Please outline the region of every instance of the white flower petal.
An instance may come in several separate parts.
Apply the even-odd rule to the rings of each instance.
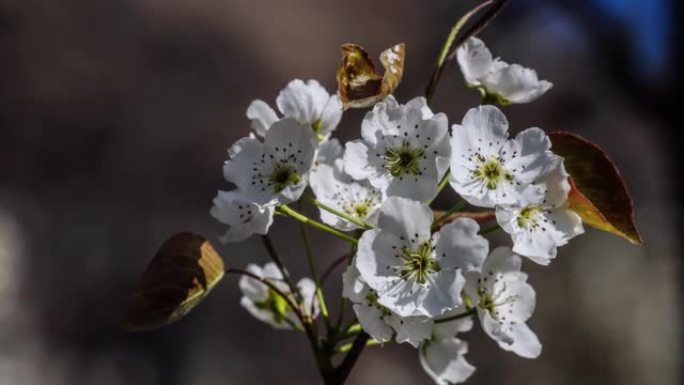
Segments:
[[[360,303],[365,300],[370,288],[362,281],[358,270],[354,264],[350,264],[346,269],[342,276],[343,280],[343,289],[342,296],[354,303]]]
[[[303,278],[298,281],[296,285],[298,290],[301,295],[304,313],[310,316],[314,319],[318,316],[320,307],[316,293],[316,284],[312,279],[308,278]]]
[[[338,139],[334,138],[328,140],[321,143],[318,148],[318,152],[316,158],[316,164],[323,164],[334,165],[338,159],[342,158],[342,147],[340,144]]]
[[[536,334],[530,329],[526,323],[515,324],[511,333],[513,341],[510,345],[501,341],[498,341],[501,348],[508,351],[511,351],[519,356],[532,359],[537,357],[541,354],[542,346]]]
[[[478,308],[478,314],[482,328],[489,337],[498,342],[501,346],[505,345],[509,345],[513,343],[513,338],[508,331],[500,322],[493,318],[489,311]]]
[[[374,173],[369,167],[369,148],[362,140],[356,140],[345,143],[344,161],[344,171],[355,179],[360,180],[366,179]]]
[[[459,270],[443,270],[432,279],[428,284],[426,294],[422,299],[422,303],[419,309],[421,313],[429,317],[439,316],[450,310],[454,309],[462,304],[461,293],[465,284],[465,279]]]
[[[246,194],[251,195],[251,178],[250,174],[244,170],[250,170],[253,166],[254,162],[259,162],[261,158],[261,154],[265,152],[264,144],[255,138],[242,138],[232,145],[228,151],[229,155],[232,158],[224,163],[223,170],[224,178],[228,181],[233,183],[239,187],[242,187]]]
[[[374,339],[380,342],[386,342],[392,339],[393,331],[387,323],[383,321],[383,315],[382,310],[378,307],[365,303],[363,304],[354,304],[353,308],[356,314],[360,324],[365,332],[369,334]]]
[[[516,272],[520,272],[522,262],[521,258],[508,247],[504,246],[501,246],[494,249],[487,258],[483,264],[482,271],[483,276],[490,273],[488,272],[498,272],[503,273]]]
[[[379,212],[378,223],[378,227],[400,237],[404,237],[408,240],[413,240],[417,243],[430,239],[430,229],[433,219],[432,211],[428,206],[423,203],[404,198],[396,197],[390,197],[382,205]]]
[[[342,105],[338,95],[336,94],[329,97],[329,98],[324,107],[320,117],[320,127],[318,134],[325,138],[327,138],[337,127],[341,119],[343,112]]]
[[[247,118],[251,120],[251,127],[258,137],[264,137],[267,131],[274,122],[278,120],[278,117],[273,109],[265,102],[257,99],[251,102],[246,112]]]
[[[273,222],[274,205],[260,205],[250,202],[247,197],[237,191],[219,191],[217,195],[214,199],[210,214],[219,221],[229,226],[229,228],[226,233],[221,239],[222,242],[238,242],[246,239],[253,234],[260,234],[265,235]]]
[[[524,183],[540,182],[542,178],[557,168],[563,159],[549,151],[551,144],[549,139],[542,129],[534,127],[522,131],[515,137],[511,150],[518,151],[519,155],[517,157],[506,162],[505,167],[510,170],[517,169],[515,176],[517,181]]]
[[[356,257],[354,262],[362,278],[372,289],[376,290],[379,294],[390,290],[398,280],[396,273],[392,268],[401,264],[401,261],[396,258],[398,246],[403,243],[398,237],[387,231],[375,229],[365,231],[359,240]]]
[[[474,219],[466,218],[459,218],[442,227],[434,236],[437,240],[435,244],[435,251],[442,268],[458,268],[466,271],[479,270],[489,251],[489,243],[486,238],[479,235],[480,227]]]
[[[335,166],[321,164],[312,171],[309,179],[311,187],[319,202],[335,210],[342,212],[363,222],[372,217],[382,202],[382,194],[371,186],[367,181],[357,182],[339,168],[339,164]],[[344,231],[358,229],[357,225],[321,208],[319,209],[322,221],[327,224]]]
[[[315,80],[304,81],[296,79],[292,81],[281,91],[276,100],[276,104],[284,116],[294,118],[302,124],[311,127],[321,116],[330,96],[326,90]]]
[[[470,316],[445,322],[435,323],[432,332],[433,340],[441,340],[454,338],[459,333],[470,331],[473,326],[473,316]],[[464,307],[459,307],[443,314],[440,318],[446,318],[466,313],[469,311]]]
[[[536,72],[532,69],[526,68],[518,64],[511,64],[494,71],[486,76],[483,81],[488,93],[495,94],[503,98],[510,103],[528,103],[540,97],[552,87],[552,83],[544,80],[539,80]]]
[[[467,343],[456,338],[443,340],[431,341],[421,346],[419,353],[420,361],[423,368],[438,385],[446,385],[462,383],[466,381],[475,371],[475,367],[466,361],[464,356],[468,351],[468,347]]]
[[[383,135],[392,135],[397,133],[396,124],[391,121],[396,120],[400,107],[394,96],[390,95],[382,101],[376,104],[371,111],[368,111],[364,117],[361,128],[361,137],[371,146],[375,146],[381,139]]]
[[[481,84],[483,78],[492,71],[494,63],[491,52],[487,48],[482,40],[472,37],[457,49],[457,60],[467,84],[471,86],[477,86]]]
[[[421,97],[416,97],[407,102],[405,106],[408,109],[412,109],[421,111],[422,117],[425,120],[433,118],[434,114],[428,105],[425,97],[419,96]]]
[[[431,337],[433,324],[427,317],[402,317],[392,314],[384,320],[397,332],[395,339],[397,343],[402,343],[407,342],[415,348],[418,348],[421,342]]]

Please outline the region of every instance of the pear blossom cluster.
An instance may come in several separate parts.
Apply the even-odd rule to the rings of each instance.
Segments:
[[[390,94],[367,111],[360,125],[360,138],[343,144],[333,137],[344,112],[338,95],[329,93],[318,81],[293,80],[276,96],[277,113],[266,101],[253,100],[246,112],[252,130],[230,147],[222,173],[233,189],[218,192],[210,214],[228,227],[221,240],[234,243],[269,233],[275,214],[301,200],[315,203],[319,216],[310,220],[355,240],[343,274],[343,298],[350,303],[360,328],[377,343],[407,343],[417,350],[423,369],[438,384],[464,383],[477,369],[465,359],[469,344],[460,338],[477,324],[500,348],[525,358],[537,358],[542,352],[541,342],[527,323],[536,308],[535,292],[523,270],[523,260],[546,266],[556,258],[558,248],[584,231],[580,216],[568,207],[569,176],[564,167],[563,158],[553,153],[552,143],[542,129],[534,127],[509,133],[509,121],[498,105],[531,102],[550,90],[552,83],[538,79],[536,71],[495,58],[480,39],[470,38],[456,54],[467,85],[482,92],[484,104],[467,110],[463,117],[450,125],[446,114],[432,111],[424,97],[417,97],[402,103]],[[261,267],[250,263],[246,270],[272,283],[279,291],[248,275],[241,279],[242,305],[256,318],[276,328],[302,329],[301,322],[282,294],[301,306],[302,313],[313,319],[321,315],[316,277],[301,279],[294,287],[286,285],[285,272],[272,262]],[[492,212],[489,227],[455,210],[442,217],[430,205],[444,188],[451,188],[471,211]],[[492,227],[510,235],[509,243],[493,246],[486,235]]]

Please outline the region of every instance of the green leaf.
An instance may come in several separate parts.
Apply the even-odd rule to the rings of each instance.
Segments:
[[[187,232],[175,234],[165,241],[145,270],[132,296],[132,300],[118,326],[128,331],[142,331],[166,325],[176,321],[184,316],[200,303],[224,276],[224,263],[209,242],[202,236]]]
[[[595,144],[575,134],[566,132],[551,132],[549,136],[553,145],[553,152],[563,157],[565,167],[571,177],[571,190],[568,196],[569,208],[578,213],[585,223],[595,228],[620,236],[637,245],[642,245],[643,241],[637,229],[634,219],[634,211],[632,198],[617,168],[604,151]]]

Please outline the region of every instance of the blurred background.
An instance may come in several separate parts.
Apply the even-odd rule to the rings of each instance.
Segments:
[[[240,307],[236,279],[229,276],[188,319],[151,333],[127,334],[113,327],[145,265],[166,237],[183,229],[207,235],[231,266],[268,261],[258,237],[239,244],[221,245],[217,240],[224,230],[207,212],[217,189],[227,189],[220,170],[229,145],[249,132],[244,110],[255,97],[273,103],[278,92],[291,78],[316,78],[332,91],[342,42],[363,44],[373,56],[396,42],[407,43],[406,73],[396,95],[401,102],[422,93],[440,47],[451,25],[477,1],[165,0],[1,0],[0,9],[0,385],[113,384],[318,384],[317,372],[305,338],[293,332],[277,332],[253,319]],[[531,362],[501,350],[478,329],[464,337],[470,342],[469,361],[479,368],[467,384],[682,384],[682,338],[681,193],[675,159],[681,148],[680,130],[681,25],[675,0],[623,0],[553,1],[513,0],[481,36],[501,58],[532,67],[556,86],[537,102],[505,109],[514,132],[531,126],[576,132],[600,144],[615,161],[633,194],[645,247],[635,247],[616,237],[592,230],[563,249],[550,268],[524,264],[538,295],[538,307],[530,323],[544,344],[543,356]],[[431,384],[421,369],[414,349],[396,346],[367,349],[349,380],[350,384]],[[466,89],[456,66],[450,66],[437,90],[434,107],[456,122],[479,101],[477,93]],[[283,218],[272,227],[275,240],[296,277],[307,274],[296,227]],[[314,247],[322,266],[346,251],[346,246],[327,235],[316,234]],[[357,137],[363,110],[346,113],[337,133],[344,140]],[[340,294],[339,273],[326,289],[332,299]],[[455,197],[444,193],[436,203],[446,209]]]

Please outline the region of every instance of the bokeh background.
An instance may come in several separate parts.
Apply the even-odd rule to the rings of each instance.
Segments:
[[[0,385],[161,384],[316,384],[319,380],[305,339],[293,332],[278,332],[254,320],[240,307],[236,280],[229,276],[193,314],[177,324],[149,333],[127,334],[113,327],[141,271],[162,241],[171,233],[188,229],[208,236],[232,266],[268,260],[257,237],[240,244],[220,245],[217,239],[224,229],[208,215],[215,190],[228,188],[220,173],[228,145],[249,132],[245,109],[254,97],[273,103],[278,92],[291,78],[316,78],[332,91],[340,44],[357,41],[374,54],[402,40],[407,44],[406,73],[396,97],[404,101],[423,92],[438,50],[452,23],[476,1],[166,0],[1,0],[0,5],[0,301]],[[672,385],[682,383],[681,261],[681,191],[676,189],[679,176],[680,132],[681,27],[675,0],[617,0],[553,1],[513,0],[481,36],[501,58],[533,67],[556,86],[538,102],[506,108],[513,132],[531,126],[576,132],[602,145],[621,170],[637,204],[636,216],[647,245],[638,248],[610,235],[591,230],[562,249],[550,268],[524,264],[538,295],[538,308],[530,323],[545,345],[540,359],[528,361],[501,350],[477,329],[466,337],[472,347],[467,359],[479,368],[468,384],[575,384]],[[430,384],[413,349],[405,345],[367,349],[350,379],[349,384]],[[477,93],[467,90],[455,65],[447,69],[435,99],[435,110],[446,112],[454,123],[479,102]],[[282,219],[273,228],[275,240],[295,276],[307,274],[296,227]],[[326,235],[316,235],[315,249],[323,265],[345,251],[345,245]],[[337,133],[343,140],[358,136],[362,110],[346,114]],[[326,289],[335,298],[340,291],[339,274]],[[437,203],[446,208],[455,197],[443,193]]]

